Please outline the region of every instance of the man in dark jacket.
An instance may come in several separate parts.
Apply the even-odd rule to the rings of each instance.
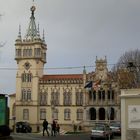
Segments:
[[[43,137],[44,135],[45,129],[46,131],[48,136],[49,136],[48,127],[48,121],[45,119],[44,118],[43,125]]]
[[[56,136],[56,122],[53,120],[51,127],[52,127],[51,135],[54,136]]]

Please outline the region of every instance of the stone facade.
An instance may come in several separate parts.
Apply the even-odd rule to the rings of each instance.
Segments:
[[[120,95],[121,99],[121,128],[122,126],[121,132],[122,136],[121,134],[121,140],[139,140],[140,138],[140,96],[139,92],[140,94],[140,89],[136,88],[138,89],[125,89],[121,90],[121,97]]]

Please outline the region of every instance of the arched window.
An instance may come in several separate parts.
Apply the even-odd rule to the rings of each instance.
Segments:
[[[21,57],[21,49],[16,49],[16,57]]]
[[[28,80],[27,78],[27,82],[31,82],[32,80],[32,74],[30,72],[27,76]]]
[[[22,77],[22,82],[25,82],[26,80],[25,81],[26,77],[25,73],[23,73],[21,77]]]
[[[108,115],[107,113],[108,119],[109,120],[114,120],[115,118],[115,112],[114,108],[110,107],[112,108],[108,108],[108,113],[107,111]]]
[[[24,82],[32,82],[32,74],[30,73],[23,73],[21,77],[23,83]]]
[[[46,92],[44,93],[41,92],[40,95],[40,105],[46,105],[47,103],[47,98],[48,94]]]
[[[99,111],[99,120],[105,120],[105,109],[104,108],[100,108]]]
[[[32,55],[32,49],[24,49],[23,52],[23,57],[31,57]]]
[[[69,92],[64,92],[64,105],[71,105],[72,101],[71,100],[71,93]]]
[[[96,91],[94,89],[93,94],[93,99],[95,102],[96,98]]]
[[[57,120],[58,120],[58,109],[54,109],[54,119]]]
[[[26,100],[27,99],[26,90],[24,89],[22,89],[22,100]]]
[[[81,109],[77,109],[77,120],[83,120],[83,110]]]
[[[98,92],[98,96],[99,98],[97,99],[101,100],[105,100],[105,91],[103,90],[99,90]]]
[[[40,57],[41,55],[41,49],[39,48],[35,48],[34,51],[34,56],[36,57]]]
[[[32,49],[27,50],[29,51],[28,53],[28,57],[29,55],[31,58],[32,54]]]
[[[51,95],[51,100],[52,104],[56,106],[59,105],[59,95],[60,97],[59,92],[55,91],[57,92],[52,92]]]
[[[26,55],[26,49],[24,49],[23,52],[23,57],[27,56]]]
[[[90,89],[89,94],[89,98],[91,101],[92,97],[92,93]]]
[[[83,93],[81,92],[77,92],[76,95],[76,105],[82,105],[83,103]]]
[[[31,90],[29,88],[27,91],[27,100],[31,100]]]
[[[22,89],[21,93],[22,93],[21,99],[24,101],[28,101],[31,100],[31,89]]]
[[[90,108],[89,112],[90,114],[90,119],[92,120],[96,120],[96,109],[94,108]]]
[[[114,100],[114,90],[108,90],[108,100]]]
[[[70,120],[70,118],[71,114],[70,109],[65,109],[64,112],[64,119],[66,120]]]

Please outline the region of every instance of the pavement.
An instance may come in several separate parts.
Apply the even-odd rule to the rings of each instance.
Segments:
[[[19,137],[19,139],[24,137],[26,140],[26,138],[29,139],[40,139],[44,140],[45,139],[49,139],[47,140],[52,139],[56,137],[52,136],[48,137],[46,133],[45,132],[45,136],[42,135],[42,133],[11,133],[11,136],[18,139]],[[63,135],[55,136],[59,139],[64,139],[62,138],[66,139],[66,136],[71,135],[70,138],[72,136],[73,137],[75,135],[76,136],[77,135],[87,138],[90,134],[67,134]],[[121,137],[120,136],[116,136],[111,140],[121,140]],[[14,139],[9,139],[12,140]],[[68,136],[67,139],[68,140]],[[88,140],[90,140],[89,138]]]

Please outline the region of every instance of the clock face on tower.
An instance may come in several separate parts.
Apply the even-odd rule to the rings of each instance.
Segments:
[[[29,64],[31,63],[27,62],[24,64],[24,67],[27,71],[29,69],[31,65]]]

